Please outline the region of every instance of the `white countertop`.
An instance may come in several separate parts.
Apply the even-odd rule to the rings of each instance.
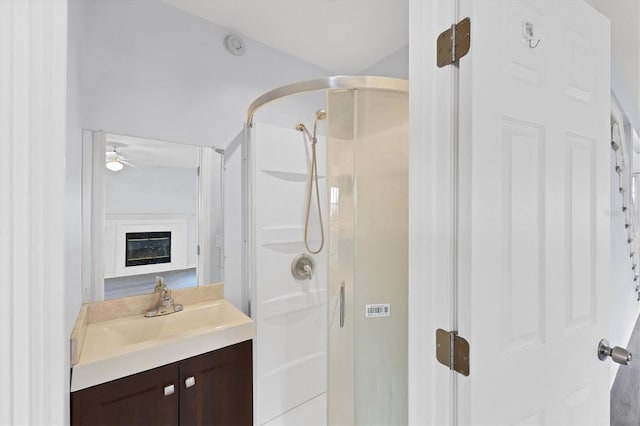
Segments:
[[[88,324],[77,364],[72,367],[71,390],[72,392],[185,359],[254,338],[254,322],[224,298],[184,306],[183,311],[157,317],[149,318],[139,315]]]

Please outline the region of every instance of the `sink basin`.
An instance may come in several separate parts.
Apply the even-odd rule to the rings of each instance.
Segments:
[[[77,364],[73,366],[71,391],[74,391],[191,357],[253,338],[253,321],[224,298],[185,306],[182,311],[162,316],[146,318],[144,314],[89,324]]]
[[[136,344],[142,342],[160,339],[164,339],[183,334],[197,332],[202,329],[219,329],[243,320],[247,317],[224,299],[187,306],[181,311],[167,315],[147,318],[142,315],[95,323],[88,325],[83,351],[98,350],[97,356],[104,351],[104,346],[108,346],[109,350],[124,346]]]

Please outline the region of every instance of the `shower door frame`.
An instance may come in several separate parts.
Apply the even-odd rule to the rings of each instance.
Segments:
[[[350,90],[361,89],[384,90],[409,93],[409,89],[408,80],[390,77],[368,76],[355,76],[341,75],[305,81],[298,82],[271,90],[257,98],[251,103],[248,109],[246,123],[248,127],[252,127],[254,114],[262,106],[273,101],[286,97],[305,93],[329,90]]]

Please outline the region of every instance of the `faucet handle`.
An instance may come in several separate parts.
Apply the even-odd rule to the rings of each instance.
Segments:
[[[157,292],[162,292],[167,290],[167,287],[164,278],[160,276],[156,276],[156,286],[155,284],[154,292],[159,293]]]

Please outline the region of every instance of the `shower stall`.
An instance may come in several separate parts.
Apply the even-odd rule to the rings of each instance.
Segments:
[[[244,268],[250,313],[257,327],[254,343],[254,423],[260,425],[407,424],[408,110],[408,81],[384,77],[340,76],[292,84],[264,94],[249,107],[244,152],[245,200],[244,204],[245,242]]]

